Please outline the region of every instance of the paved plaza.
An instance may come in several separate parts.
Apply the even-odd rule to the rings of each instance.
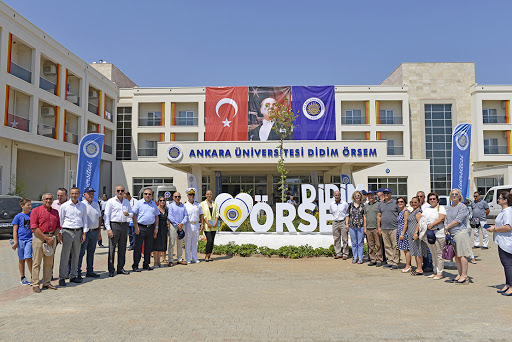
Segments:
[[[4,237],[0,242],[0,341],[42,340],[101,341],[126,340],[181,341],[295,341],[396,340],[511,341],[512,299],[496,294],[496,286],[504,283],[503,270],[499,261],[495,244],[488,250],[474,250],[479,264],[469,266],[473,282],[468,285],[454,285],[446,281],[456,270],[447,270],[445,279],[439,281],[403,274],[399,271],[359,265],[331,258],[311,258],[295,260],[278,258],[254,257],[249,258],[217,256],[214,262],[164,268],[108,278],[106,272],[107,248],[97,249],[97,270],[103,276],[99,279],[85,278],[84,283],[34,294],[30,287],[19,285],[16,254],[10,249],[9,241]],[[131,269],[132,252],[127,252],[127,270]]]

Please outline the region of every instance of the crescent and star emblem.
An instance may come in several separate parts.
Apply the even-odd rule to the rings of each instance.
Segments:
[[[228,104],[232,105],[235,111],[235,113],[233,116],[233,118],[237,115],[238,111],[238,106],[236,102],[232,99],[228,98],[223,98],[217,103],[216,108],[216,113],[219,118],[221,118],[219,114],[219,109],[222,105],[227,104]],[[230,123],[233,121],[229,121],[227,117],[226,118],[223,122],[222,120],[223,125],[224,123],[224,127],[230,127]]]

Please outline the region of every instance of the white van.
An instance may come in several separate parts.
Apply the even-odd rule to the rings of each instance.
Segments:
[[[497,200],[502,192],[511,192],[512,185],[503,185],[501,186],[496,186],[489,189],[485,195],[484,200],[488,203],[490,211],[489,215],[487,216],[488,224],[494,224],[496,218],[502,210],[501,206],[498,204]]]

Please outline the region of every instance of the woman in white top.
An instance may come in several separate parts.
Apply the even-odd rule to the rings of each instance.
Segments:
[[[501,206],[502,210],[495,220],[495,225],[491,226],[486,230],[489,232],[493,232],[493,241],[498,244],[498,249],[500,260],[504,268],[505,273],[506,283],[502,289],[497,291],[499,293],[506,296],[512,296],[512,195],[507,192],[503,192],[499,196],[497,200]]]
[[[446,210],[443,206],[439,205],[439,195],[433,192],[428,194],[427,198],[430,205],[431,206],[424,208],[422,216],[429,222],[426,229],[435,231],[436,240],[434,244],[427,243],[432,255],[432,258],[434,273],[427,277],[438,280],[443,278],[444,262],[442,255],[442,251],[445,243],[444,222],[446,215]]]

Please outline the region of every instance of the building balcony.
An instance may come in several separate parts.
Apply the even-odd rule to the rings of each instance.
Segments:
[[[364,117],[358,116],[350,116],[342,115],[341,118],[342,125],[362,125],[367,124]]]
[[[388,146],[387,149],[387,155],[390,156],[400,156],[404,154],[402,146],[393,146],[395,147]]]
[[[50,125],[42,124],[38,124],[37,133],[39,135],[51,138],[55,138],[55,127]]]
[[[483,124],[502,124],[507,123],[507,120],[505,115],[501,115],[499,116],[483,116]]]
[[[15,76],[29,83],[31,83],[31,71],[28,70],[20,66],[13,62],[11,62],[10,69],[10,73]]]
[[[507,146],[499,145],[495,145],[491,146],[484,146],[484,155],[507,155],[508,153],[508,148]]]
[[[105,144],[104,147],[104,152],[110,154],[112,154],[112,146]]]
[[[399,125],[403,124],[403,120],[402,116],[393,116],[391,117],[381,117],[380,121],[381,122],[377,124],[384,125]]]
[[[78,134],[72,132],[66,131],[66,136],[65,141],[73,144],[78,145]]]
[[[57,94],[57,85],[50,81],[42,77],[40,77],[40,81],[39,86],[40,88],[51,93],[55,95]]]
[[[159,118],[139,118],[138,125],[141,126],[161,126],[161,119]],[[178,119],[177,120],[178,122]]]
[[[29,132],[30,128],[30,120],[24,117],[9,113],[8,112],[7,123],[7,127],[9,127],[24,131]]]
[[[175,122],[175,126],[198,126],[198,117],[190,117],[182,118],[178,117]]]
[[[94,114],[99,115],[99,109],[97,105],[90,103],[88,103],[88,111]]]
[[[142,157],[157,156],[157,149],[155,148],[139,148],[138,151],[138,156]]]
[[[71,92],[67,92],[66,100],[78,106],[80,106],[80,97],[77,95]]]

